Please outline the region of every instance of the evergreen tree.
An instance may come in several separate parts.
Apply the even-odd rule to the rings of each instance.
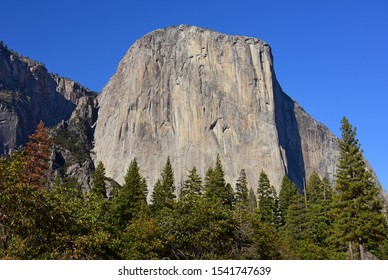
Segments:
[[[316,171],[314,171],[310,176],[305,187],[305,195],[307,203],[308,204],[318,203],[322,201],[324,198],[324,194],[322,182],[318,175]]]
[[[164,208],[168,208],[172,209],[174,204],[175,194],[174,195],[175,190],[174,181],[174,173],[171,164],[169,156],[164,168],[161,174],[162,179],[157,182],[154,188],[152,198],[153,206],[154,210],[160,210]]]
[[[49,164],[51,152],[52,142],[50,139],[48,132],[44,125],[43,121],[40,121],[34,134],[30,135],[29,138],[30,139],[25,148],[24,152],[26,159],[26,165],[22,174],[22,182],[30,185],[37,188],[47,188],[49,183]]]
[[[313,173],[307,182],[305,189],[305,196],[299,193],[296,186],[286,179],[282,182],[285,187],[281,193],[283,205],[287,205],[286,214],[283,218],[283,225],[281,232],[285,240],[293,251],[297,259],[335,259],[339,257],[335,254],[335,248],[333,244],[331,236],[333,235],[331,228],[332,228],[328,204],[324,197],[324,191],[322,182],[317,174]]]
[[[331,238],[333,234],[332,229],[331,220],[328,213],[329,209],[323,199],[314,200],[311,196],[307,196],[308,200],[306,205],[306,197],[305,197],[299,193],[290,201],[285,219],[285,224],[281,230],[285,239],[293,250],[297,259],[334,259],[338,258],[335,252],[335,247]],[[310,181],[306,184],[312,187],[314,182],[317,182],[317,178],[312,176]],[[315,196],[320,198],[323,192]]]
[[[206,173],[205,180],[205,188],[206,196],[215,200],[220,200],[223,204],[226,199],[226,184],[224,176],[224,172],[220,158],[218,154],[217,155],[216,162],[216,166],[213,168],[209,167],[209,168]]]
[[[106,186],[105,182],[106,178],[105,173],[105,168],[102,162],[100,161],[97,165],[96,169],[95,170],[92,175],[93,183],[93,187],[91,190],[92,193],[102,196],[103,198],[107,198],[106,190]]]
[[[236,183],[236,204],[241,204],[245,206],[249,205],[248,204],[248,185],[245,171],[243,168],[240,172],[239,177]]]
[[[133,159],[130,164],[124,179],[124,183],[122,187],[117,196],[113,198],[112,203],[112,211],[114,218],[115,222],[121,229],[126,227],[127,223],[135,217],[146,203],[147,190],[147,186],[145,180],[141,175],[139,169],[136,159]]]
[[[306,229],[307,225],[307,209],[305,204],[305,200],[302,194],[298,192],[292,196],[288,204],[288,206],[284,220],[284,226],[282,229],[283,234],[288,242],[294,250],[298,248],[299,244],[298,242],[305,240],[308,235]],[[298,256],[300,259],[301,255],[299,251]],[[301,248],[298,250],[301,251]]]
[[[234,195],[233,190],[231,186],[226,184],[223,167],[220,158],[217,154],[216,163],[214,169],[210,167],[206,173],[205,180],[205,196],[211,200],[220,202],[223,205],[230,208],[233,206],[234,200]]]
[[[230,183],[227,183],[226,186],[226,199],[224,205],[225,205],[231,209],[235,204],[235,193]]]
[[[279,194],[279,206],[281,217],[281,224],[284,225],[285,223],[288,210],[289,206],[298,196],[299,192],[297,186],[286,176],[284,176],[282,180],[281,187]]]
[[[176,205],[176,208],[171,212],[159,217],[159,222],[160,226],[163,230],[165,238],[169,243],[170,253],[167,257],[171,259],[223,259],[230,258],[231,249],[234,241],[236,229],[236,222],[232,212],[217,201],[211,200],[204,197],[191,197],[194,199],[188,200],[179,200]]]
[[[326,177],[325,176],[322,180],[323,198],[326,204],[330,204],[332,200],[333,194],[333,192],[332,187],[328,178]]]
[[[259,179],[259,185],[257,190],[258,204],[258,208],[259,220],[263,222],[267,223],[271,225],[274,225],[276,221],[276,215],[275,211],[276,207],[273,188],[271,187],[270,182],[267,175],[264,171],[261,171]]]
[[[378,196],[379,191],[374,182],[371,173],[366,169],[366,165],[356,135],[356,131],[344,116],[341,122],[341,130],[342,136],[339,142],[340,156],[337,168],[335,190],[333,204],[333,212],[335,216],[335,232],[340,241],[348,244],[348,251],[351,259],[355,258],[354,251],[356,246],[358,245],[360,259],[364,259],[366,250],[368,250],[368,245],[384,240],[385,231],[384,227],[385,223],[382,211],[382,204]]]
[[[193,195],[200,196],[203,194],[201,177],[197,174],[197,170],[195,166],[189,171],[188,178],[184,183],[181,192],[181,197],[183,197]]]

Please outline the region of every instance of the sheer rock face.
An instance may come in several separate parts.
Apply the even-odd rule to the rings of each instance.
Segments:
[[[337,140],[325,127],[314,120],[283,92],[275,77],[271,50],[267,43],[254,38],[226,35],[197,27],[181,26],[157,30],[143,37],[132,46],[119,64],[117,71],[98,97],[100,109],[95,132],[95,161],[103,161],[107,175],[122,183],[127,168],[131,160],[136,157],[149,186],[153,187],[169,155],[174,169],[177,188],[184,181],[188,170],[195,166],[203,177],[209,166],[214,166],[216,155],[220,155],[228,182],[234,184],[241,169],[245,169],[250,187],[257,188],[258,173],[264,169],[275,188],[279,188],[282,176],[286,174],[302,188],[306,177],[314,170],[333,179],[338,153]]]
[[[34,132],[39,121],[42,119],[47,127],[51,127],[55,125],[60,121],[69,119],[78,102],[79,98],[83,96],[90,96],[96,94],[76,83],[67,79],[48,73],[47,69],[40,63],[20,55],[6,48],[0,41],[0,154],[7,154],[10,149],[16,148],[20,145],[28,142],[28,136]]]

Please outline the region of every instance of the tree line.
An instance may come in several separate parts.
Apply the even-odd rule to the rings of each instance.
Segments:
[[[65,180],[58,175],[51,185],[48,173],[52,142],[42,121],[23,150],[0,159],[0,212],[1,242],[0,255],[2,259],[320,259],[364,259],[373,258],[388,259],[388,242],[387,219],[379,189],[375,184],[371,173],[367,170],[356,135],[356,129],[344,118],[341,125],[342,137],[339,141],[340,153],[334,189],[327,178],[320,178],[316,171],[311,174],[302,193],[288,177],[284,176],[278,194],[263,170],[259,175],[257,186],[248,186],[245,170],[241,170],[234,186],[226,181],[221,159],[216,155],[214,166],[208,168],[204,178],[199,175],[195,166],[190,170],[181,188],[177,191],[173,171],[169,157],[150,195],[151,202],[147,203],[148,187],[139,170],[139,164],[135,158],[130,162],[122,186],[108,184],[103,163],[99,162],[92,175],[93,185],[89,193],[83,193],[75,181]]]

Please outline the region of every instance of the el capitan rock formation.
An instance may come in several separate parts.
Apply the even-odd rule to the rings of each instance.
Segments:
[[[279,187],[282,176],[287,174],[301,189],[308,175],[314,170],[333,181],[338,154],[337,139],[327,128],[313,119],[295,102],[282,91],[275,75],[271,50],[268,44],[255,38],[227,35],[201,28],[182,25],[153,31],[135,42],[121,61],[115,74],[98,97],[99,109],[95,132],[95,162],[102,161],[106,169],[106,174],[121,183],[131,160],[136,157],[149,186],[153,186],[159,176],[168,155],[171,159],[177,187],[184,181],[188,170],[195,166],[203,177],[208,167],[213,166],[217,153],[221,157],[227,181],[234,184],[242,167],[246,170],[250,187],[256,188],[259,172],[264,169],[275,188]]]

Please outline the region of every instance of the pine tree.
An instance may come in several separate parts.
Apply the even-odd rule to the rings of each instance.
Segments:
[[[379,191],[374,182],[371,173],[366,169],[366,165],[356,135],[356,130],[348,121],[344,116],[341,127],[342,137],[339,142],[340,156],[337,168],[335,190],[333,204],[333,212],[335,216],[335,232],[340,241],[348,244],[349,255],[351,259],[355,259],[354,250],[357,243],[358,245],[360,259],[364,259],[366,250],[368,250],[368,245],[374,243],[378,242],[384,239],[384,218],[382,212],[382,204],[378,196]]]
[[[147,190],[147,186],[145,180],[140,173],[138,164],[136,160],[137,159],[133,159],[130,164],[124,179],[124,183],[122,187],[117,196],[113,198],[112,203],[112,211],[114,218],[115,222],[121,229],[126,227],[127,223],[135,217],[146,203]]]
[[[22,182],[30,185],[39,189],[43,188],[47,188],[49,184],[49,165],[52,143],[49,136],[48,132],[44,125],[43,121],[40,121],[34,134],[29,136],[30,141],[27,144],[24,150],[24,152],[26,159],[26,164],[21,180]]]
[[[161,174],[162,179],[157,182],[154,188],[152,198],[153,206],[154,210],[160,210],[166,208],[172,209],[174,204],[175,194],[174,195],[175,190],[174,181],[174,172],[171,165],[170,158],[168,157],[164,168]]]
[[[288,240],[289,240],[291,244],[296,241],[302,240],[306,238],[306,230],[307,214],[307,210],[303,196],[298,191],[292,198],[289,203],[285,218],[285,222],[284,231]]]
[[[233,206],[234,200],[234,194],[233,190],[231,186],[226,184],[224,172],[222,164],[219,155],[217,155],[215,168],[209,168],[206,173],[205,180],[205,196],[211,200],[220,202],[223,205],[230,208]]]
[[[184,183],[181,192],[181,197],[183,197],[193,195],[200,196],[203,194],[201,177],[197,174],[197,170],[195,166],[189,171],[188,178]]]
[[[296,199],[299,194],[297,186],[286,176],[284,176],[282,180],[281,187],[279,194],[279,206],[281,217],[281,224],[284,225],[286,220],[286,218],[288,211],[289,205]]]
[[[313,172],[310,176],[305,187],[306,209],[306,216],[304,219],[305,231],[303,234],[304,243],[309,245],[303,253],[302,255],[307,256],[314,259],[329,258],[333,255],[335,247],[332,241],[332,221],[329,216],[331,196],[331,187],[329,181],[326,179],[321,180],[316,172]]]
[[[258,204],[258,209],[259,217],[260,221],[267,223],[271,225],[274,225],[276,221],[276,216],[275,209],[276,207],[273,189],[270,184],[267,174],[263,171],[261,171],[259,179],[259,185],[257,190]]]
[[[325,176],[322,180],[323,198],[326,204],[330,204],[332,200],[333,194],[333,192],[331,184],[328,178],[326,177]]]
[[[241,169],[239,177],[236,183],[236,204],[240,203],[241,204],[247,206],[248,204],[248,185],[246,175],[246,173],[244,169]]]
[[[105,168],[102,162],[100,161],[97,165],[96,169],[95,170],[92,175],[93,183],[93,187],[91,190],[91,192],[95,194],[104,197],[102,198],[107,198],[106,190],[106,186],[105,182],[106,178],[105,173]]]
[[[231,209],[232,208],[234,207],[235,203],[235,193],[230,183],[227,183],[226,186],[226,192],[225,201],[224,205]]]
[[[322,201],[324,198],[324,194],[322,182],[318,175],[316,171],[314,171],[310,176],[305,187],[305,194],[306,200],[308,204],[318,203]]]

